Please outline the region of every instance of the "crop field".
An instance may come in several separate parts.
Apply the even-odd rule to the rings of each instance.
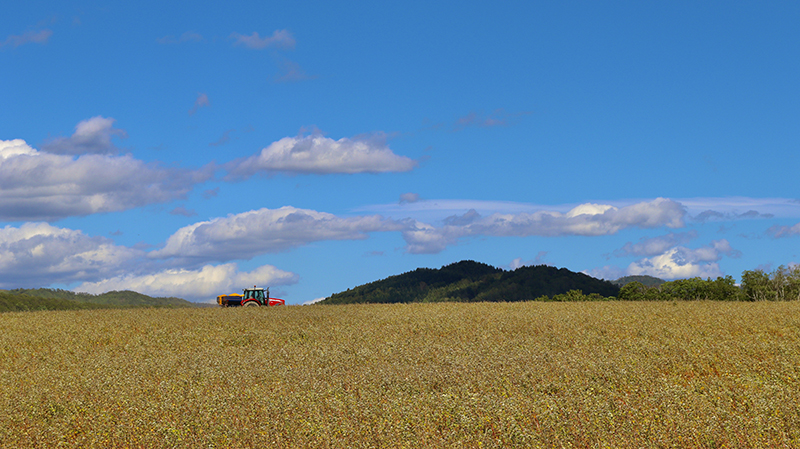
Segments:
[[[608,302],[554,303],[510,303],[315,306],[260,309],[141,309],[0,313],[0,447],[196,447],[201,448],[262,447],[800,447],[800,302]]]

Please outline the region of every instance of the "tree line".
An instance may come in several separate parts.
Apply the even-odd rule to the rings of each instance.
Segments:
[[[781,266],[770,272],[760,269],[743,271],[741,285],[737,286],[732,276],[718,277],[714,280],[710,279],[694,278],[671,281],[655,286],[646,286],[640,282],[634,281],[624,285],[617,296],[618,300],[639,301],[692,300],[740,301],[777,301],[800,300],[800,265]]]

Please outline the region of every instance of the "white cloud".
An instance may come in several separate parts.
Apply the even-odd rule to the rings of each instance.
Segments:
[[[651,258],[646,258],[639,261],[635,262],[628,267],[626,273],[630,275],[649,275],[664,279],[672,279],[698,277],[706,278],[709,277],[714,278],[722,275],[720,268],[718,263],[698,263],[685,260],[679,248],[673,248],[665,253]]]
[[[113,143],[111,139],[115,136],[125,138],[128,136],[124,130],[112,127],[116,119],[97,116],[86,120],[79,122],[74,133],[71,137],[60,137],[44,145],[42,150],[54,154],[68,154],[72,155],[89,154],[111,154],[116,153],[120,150]]]
[[[122,275],[95,282],[84,282],[73,291],[97,294],[115,290],[130,290],[152,296],[172,296],[194,301],[214,302],[217,295],[238,292],[243,288],[251,285],[268,286],[295,284],[299,278],[296,274],[279,269],[271,265],[265,265],[248,272],[241,272],[235,263],[219,265],[206,265],[197,270],[177,269],[169,269],[150,274],[138,275]]]
[[[23,155],[28,156],[33,156],[38,155],[38,152],[27,144],[23,139],[15,139],[14,140],[6,141],[0,140],[0,161]]]
[[[90,154],[77,157],[40,152],[30,147],[21,139],[0,142],[0,221],[49,221],[71,216],[80,216],[104,212],[120,211],[155,203],[162,203],[185,197],[195,184],[205,181],[211,177],[211,172],[207,169],[195,171],[161,167],[138,160],[129,155],[117,156],[98,154]]]
[[[100,279],[109,276],[117,275],[136,259],[142,257],[142,252],[129,248],[115,245],[111,240],[100,237],[90,237],[80,231],[55,227],[45,223],[27,223],[17,227],[6,226],[0,230],[0,288],[11,288],[25,286],[36,287],[50,284]]]
[[[592,276],[608,279],[615,279],[627,275],[649,275],[664,279],[673,279],[697,277],[708,278],[714,278],[723,275],[718,263],[724,256],[735,258],[741,257],[741,252],[733,248],[726,239],[712,241],[709,245],[695,249],[678,246],[667,249],[661,253],[651,257],[643,258],[632,263],[624,270],[609,266],[589,271]]]
[[[331,214],[286,206],[278,209],[259,209],[209,221],[199,222],[182,228],[168,238],[164,248],[152,252],[148,255],[153,258],[169,258],[192,259],[203,261],[224,261],[240,259],[249,259],[259,254],[282,251],[316,241],[331,240],[358,240],[367,238],[369,232],[400,230],[404,225],[397,222],[386,220],[378,215],[341,218]]]
[[[416,202],[397,202],[365,206],[355,209],[354,212],[365,213],[378,213],[388,217],[410,217],[424,222],[433,223],[451,215],[474,209],[484,217],[495,213],[504,214],[534,213],[543,210],[547,210],[565,213],[581,205],[575,204],[560,204],[550,205],[504,201],[489,201],[457,199],[421,199]],[[800,218],[800,200],[788,198],[758,198],[733,197],[729,198],[704,198],[670,199],[687,209],[684,220],[701,220],[705,218],[715,218],[725,220],[735,220],[772,217],[781,218]],[[619,208],[650,201],[652,199],[628,199],[624,200],[605,200],[599,204]],[[710,215],[704,211],[712,210]]]
[[[259,153],[248,158],[237,160],[226,165],[229,178],[247,178],[257,173],[274,172],[329,174],[334,173],[344,173],[348,174],[359,173],[402,172],[412,170],[418,163],[406,157],[396,155],[385,145],[385,136],[379,135],[369,139],[355,139],[343,138],[335,141],[316,132],[310,135],[284,138],[271,144]]]
[[[193,115],[198,110],[203,107],[209,107],[210,103],[209,99],[206,93],[198,93],[197,97],[192,108],[188,111],[189,115]]]
[[[0,47],[9,46],[15,48],[28,43],[46,44],[53,32],[51,30],[47,29],[37,31],[28,31],[20,35],[10,35],[2,42],[0,42]]]
[[[697,231],[692,231],[681,233],[669,233],[665,235],[651,238],[641,238],[638,243],[634,244],[630,242],[626,243],[622,248],[615,251],[614,256],[621,257],[630,255],[637,256],[650,256],[662,254],[669,249],[686,243],[698,237]]]
[[[461,216],[452,216],[445,219],[443,227],[437,228],[424,223],[417,222],[415,226],[404,231],[403,236],[408,244],[408,251],[412,253],[436,253],[455,243],[462,237],[482,235],[489,236],[548,236],[571,235],[596,236],[613,234],[622,229],[631,228],[682,227],[685,210],[680,204],[669,199],[659,198],[651,201],[634,204],[620,208],[608,205],[588,204],[577,206],[565,214],[553,211],[539,211],[531,213],[505,214],[496,213],[484,218],[473,209]]]
[[[17,227],[0,228],[0,288],[34,287],[79,282],[83,283],[74,290],[98,294],[114,290],[131,290],[154,296],[174,296],[192,300],[208,300],[219,294],[229,293],[250,285],[274,286],[296,283],[298,276],[270,265],[265,265],[248,272],[239,271],[236,264],[231,263],[215,266],[207,265],[195,270],[176,268],[165,269],[163,265],[148,259],[144,251],[114,244],[111,240],[101,237],[91,237],[78,230],[55,227],[46,223],[27,223]]]
[[[302,305],[312,305],[320,302],[328,298],[324,297],[321,297],[309,301],[303,302]]]
[[[587,204],[582,204],[574,208],[567,212],[566,217],[571,218],[576,217],[582,215],[600,215],[604,213],[609,210],[618,210],[614,206],[608,205],[597,204],[589,203],[585,203]]]
[[[436,228],[428,224],[420,222],[415,222],[412,228],[402,231],[403,238],[406,242],[406,251],[413,254],[436,254],[457,243],[459,238],[469,235],[469,230],[463,227],[450,226],[446,226],[442,228]]]
[[[261,38],[257,32],[253,32],[252,35],[247,36],[234,32],[229,36],[235,40],[234,45],[241,45],[253,49],[263,49],[269,47],[289,49],[295,48],[296,42],[290,31],[283,29],[285,30],[275,30],[271,36]]]

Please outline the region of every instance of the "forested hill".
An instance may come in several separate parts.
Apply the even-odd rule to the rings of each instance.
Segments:
[[[27,310],[54,310],[107,307],[194,307],[193,303],[179,298],[169,297],[152,297],[131,291],[112,291],[97,295],[85,293],[80,293],[59,289],[40,288],[36,289],[21,289],[17,289],[4,291],[0,290],[0,311]]]
[[[632,282],[639,282],[647,287],[656,287],[665,283],[666,281],[656,277],[645,275],[633,275],[620,278],[611,282],[621,288],[625,285]]]
[[[543,300],[575,290],[580,290],[586,295],[595,294],[605,297],[616,296],[620,288],[611,283],[565,269],[541,265],[537,266],[524,266],[512,271],[507,271],[485,264],[473,261],[463,261],[436,269],[423,268],[356,287],[343,292],[334,294],[320,303],[325,304],[368,303],[392,303],[458,301],[468,302],[481,301],[506,301]]]

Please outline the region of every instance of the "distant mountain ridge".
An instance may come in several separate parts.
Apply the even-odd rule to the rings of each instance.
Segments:
[[[149,307],[195,307],[194,303],[176,297],[152,297],[131,291],[112,291],[97,295],[85,293],[78,293],[66,290],[45,288],[31,289],[24,289],[20,288],[11,290],[0,290],[0,311],[51,310],[91,309],[100,308]]]
[[[453,301],[471,302],[484,301],[498,302],[503,301],[509,302],[552,298],[566,293],[572,290],[581,290],[585,295],[594,294],[606,297],[616,296],[620,288],[607,281],[597,279],[582,273],[573,272],[565,268],[557,268],[543,265],[535,266],[525,266],[509,271],[471,260],[466,260],[445,266],[439,269],[422,268],[409,272],[359,286],[333,295],[319,303],[324,304],[369,303],[399,303]]]
[[[625,285],[631,282],[639,282],[647,287],[651,287],[658,286],[665,283],[666,281],[656,277],[645,275],[634,275],[630,276],[625,276],[611,282],[621,288]]]

